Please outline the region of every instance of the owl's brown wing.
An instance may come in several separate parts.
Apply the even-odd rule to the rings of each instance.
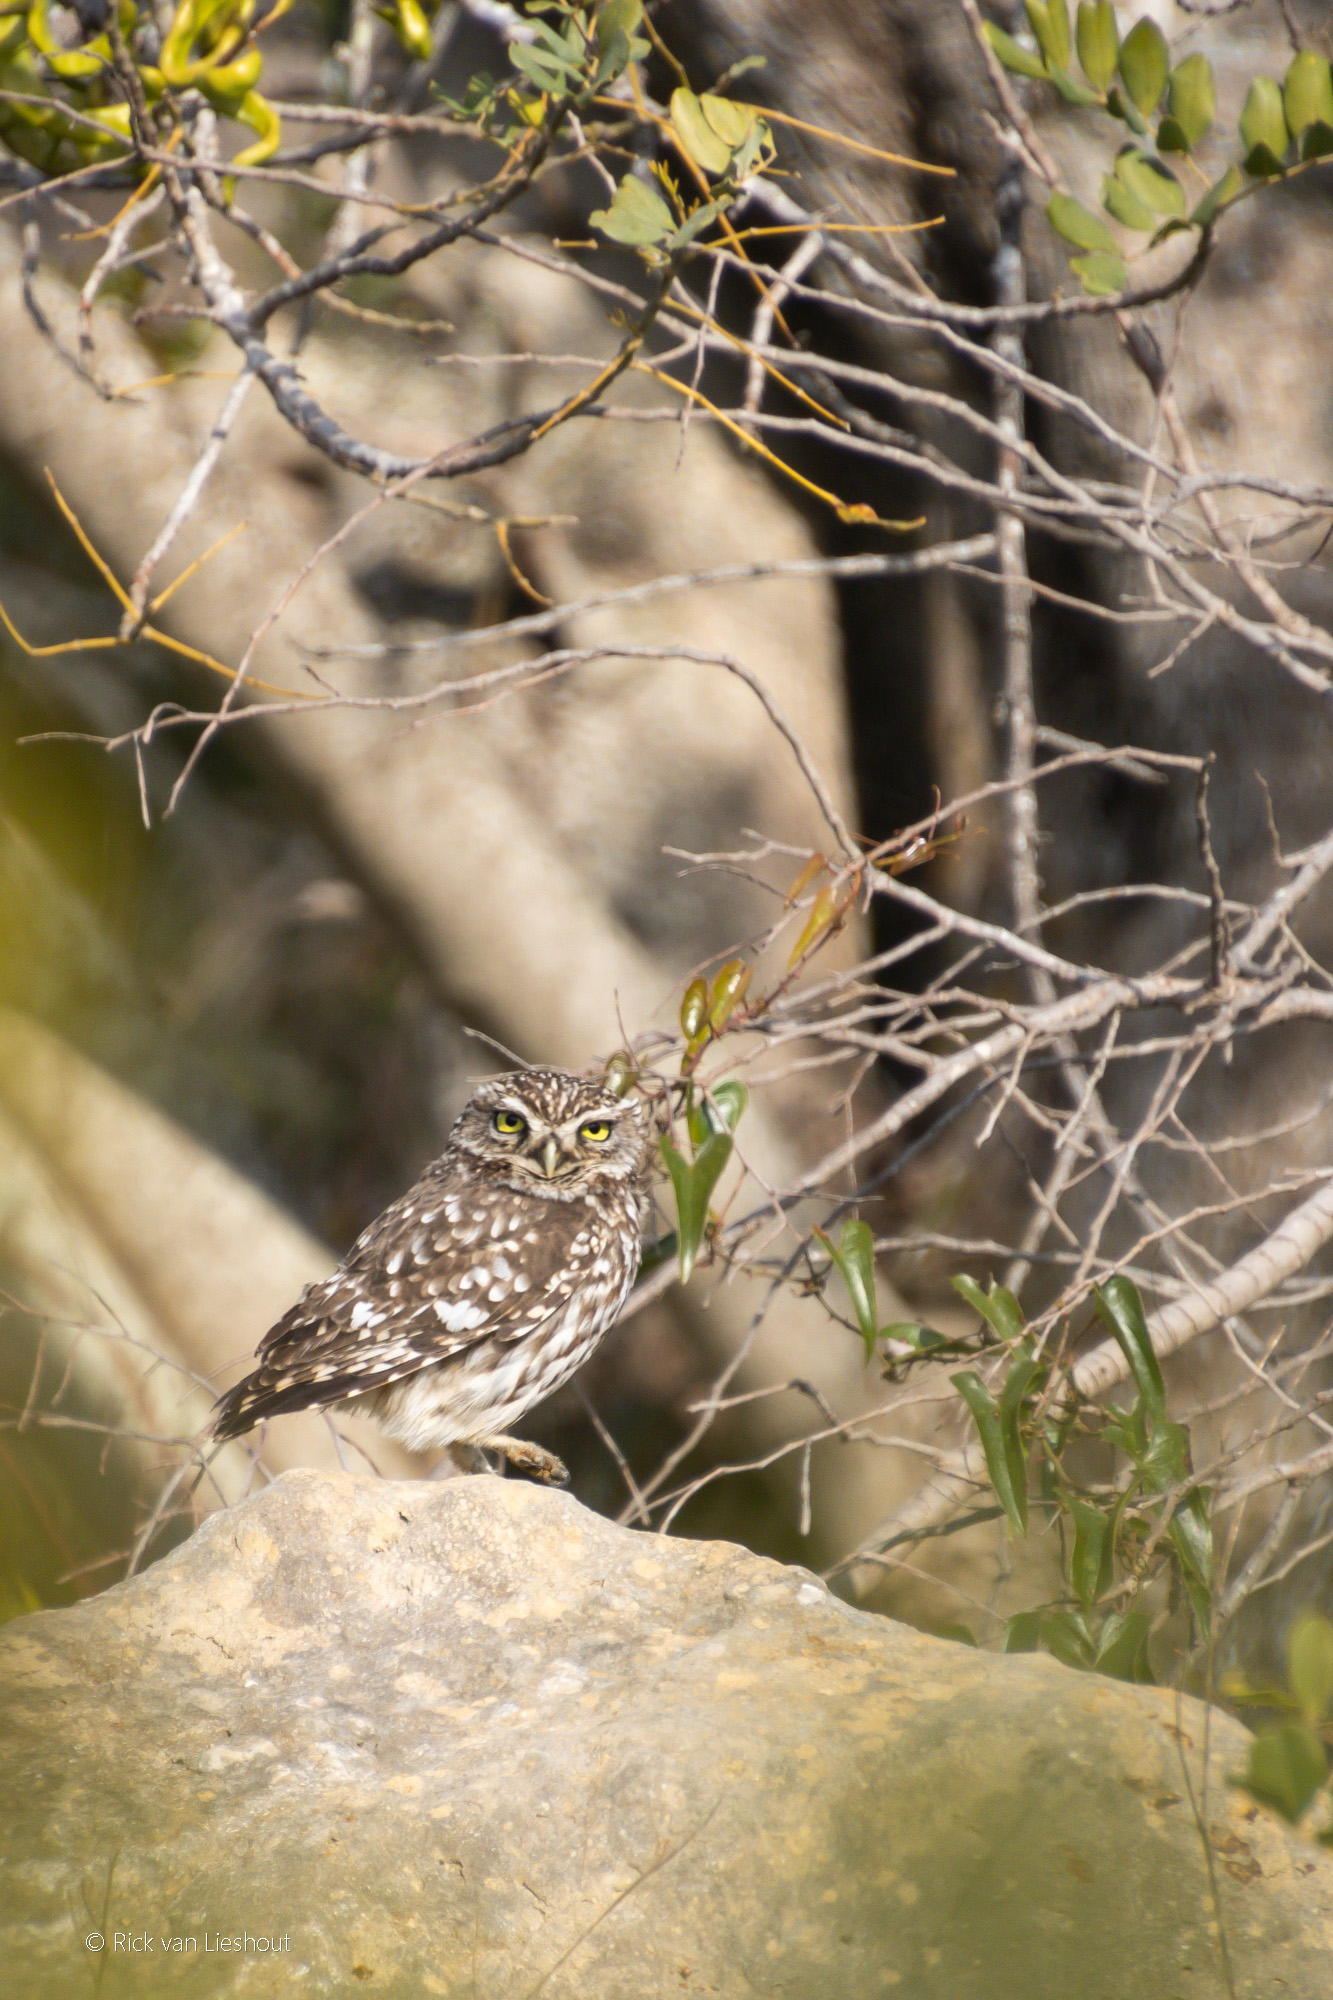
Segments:
[[[591,1283],[617,1294],[628,1275],[626,1242],[597,1201],[581,1196],[569,1201],[540,1200],[462,1174],[452,1163],[434,1168],[368,1228],[332,1276],[311,1285],[259,1344],[260,1367],[221,1398],[212,1429],[218,1439],[240,1435],[266,1416],[329,1403],[390,1383],[485,1340],[517,1343],[563,1309],[574,1292]]]

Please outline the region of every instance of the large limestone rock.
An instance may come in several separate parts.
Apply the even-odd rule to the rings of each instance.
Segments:
[[[812,1579],[727,1546],[656,1540],[615,1528],[560,1494],[493,1478],[402,1484],[293,1470],[259,1497],[218,1516],[152,1572],[80,1607],[20,1620],[3,1635],[3,1986],[8,1995],[430,1994],[496,2000],[644,2000],[693,1994],[928,2000],[1220,2000],[1227,1990],[1191,1786],[1212,1840],[1220,1911],[1240,2000],[1333,1992],[1333,1860],[1249,1807],[1223,1780],[1244,1751],[1240,1729],[1214,1715],[1207,1789],[1201,1789],[1205,1712],[1195,1703],[1069,1673],[1046,1659],[986,1657],[845,1608]]]

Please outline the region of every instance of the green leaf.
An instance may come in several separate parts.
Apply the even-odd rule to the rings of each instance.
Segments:
[[[1201,1635],[1210,1630],[1212,1612],[1213,1539],[1206,1492],[1194,1491],[1174,1513],[1169,1532],[1171,1541],[1180,1559],[1184,1582]]]
[[[1055,231],[1067,242],[1082,250],[1100,250],[1117,253],[1118,246],[1106,223],[1068,194],[1057,191],[1051,195],[1046,208],[1047,217]]]
[[[1105,176],[1102,188],[1103,204],[1111,214],[1125,226],[1140,232],[1151,232],[1157,228],[1158,216],[1134,197],[1115,174]]]
[[[673,92],[670,102],[670,121],[681,149],[705,172],[716,178],[727,174],[736,155],[755,150],[755,145],[767,137],[767,128],[758,109],[710,94],[698,95],[680,86]],[[742,158],[735,161],[737,176],[743,176],[747,166]]]
[[[695,978],[687,987],[681,1003],[679,1016],[682,1032],[689,1043],[697,1040],[701,1034],[707,1018],[708,990],[706,982],[701,978]],[[643,187],[642,182],[622,182],[617,192],[617,202],[627,186]],[[654,194],[654,199],[665,212],[665,205]],[[599,222],[599,212],[591,217],[594,223]]]
[[[629,1051],[621,1050],[608,1059],[603,1072],[602,1087],[617,1098],[624,1098],[637,1080],[640,1073]]]
[[[610,209],[593,211],[589,221],[614,241],[635,246],[658,245],[675,232],[675,220],[662,197],[650,185],[630,175],[620,182]]]
[[[1146,1647],[1151,1621],[1146,1613],[1138,1611],[1109,1615],[1102,1627],[1098,1649],[1093,1664],[1096,1672],[1126,1681],[1151,1684],[1155,1681]]]
[[[708,1107],[710,1118],[715,1114],[727,1132],[734,1133],[741,1117],[747,1107],[749,1094],[746,1086],[738,1080],[728,1080],[710,1087]]]
[[[1260,76],[1251,83],[1239,121],[1240,134],[1247,150],[1245,163],[1246,171],[1257,178],[1266,178],[1282,172],[1282,160],[1289,142],[1282,92],[1274,79]]]
[[[544,92],[556,96],[572,95],[572,88],[576,86],[576,78],[572,81],[569,69],[564,63],[533,47],[518,43],[510,43],[507,56],[513,66]]]
[[[714,221],[726,204],[715,201],[701,203],[690,212],[685,221],[669,240],[665,247],[672,252],[685,248]]]
[[[1201,227],[1205,227],[1214,221],[1218,213],[1237,197],[1244,189],[1244,178],[1239,168],[1233,163],[1208,191],[1192,212],[1190,220]]]
[[[742,1000],[751,980],[751,968],[738,959],[730,959],[721,967],[713,983],[708,1006],[708,1020],[715,1033],[720,1031]]]
[[[1186,206],[1184,190],[1172,174],[1164,167],[1138,149],[1130,147],[1123,150],[1116,160],[1115,176],[1133,198],[1156,214],[1175,217],[1184,215]]]
[[[1022,1535],[1027,1531],[1027,1495],[1025,1479],[1015,1484],[999,1409],[979,1376],[971,1370],[953,1374],[950,1379],[968,1406],[977,1428],[989,1477],[997,1498],[1014,1528]]]
[[[1080,63],[1089,82],[1096,90],[1104,92],[1110,84],[1115,74],[1119,55],[1119,32],[1113,5],[1107,0],[1080,0],[1077,12],[1076,37]]]
[[[1130,101],[1145,119],[1154,112],[1166,86],[1170,67],[1169,48],[1160,28],[1150,19],[1145,17],[1137,22],[1126,36],[1119,53],[1119,71]]]
[[[1063,69],[1051,68],[1050,80],[1061,98],[1072,105],[1083,107],[1102,104],[1101,95],[1079,82]]]
[[[1326,123],[1321,120],[1307,126],[1301,136],[1300,151],[1302,161],[1325,157],[1333,152],[1333,124]]]
[[[1155,1423],[1165,1421],[1165,1391],[1159,1363],[1151,1343],[1138,1291],[1129,1279],[1117,1274],[1095,1293],[1097,1310],[1125,1355],[1145,1405]]]
[[[933,1636],[976,1648],[978,1643],[972,1630],[960,1622],[949,1622],[932,1628]],[[40,1608],[36,1603],[33,1608]]]
[[[1216,96],[1212,67],[1206,55],[1198,53],[1186,57],[1170,74],[1167,100],[1170,117],[1186,142],[1172,150],[1190,151],[1210,128],[1216,116]]]
[[[984,21],[983,28],[986,38],[997,57],[1005,68],[1016,74],[1035,79],[1045,78],[1048,72],[1041,57],[1025,48],[1012,37],[989,21]]]
[[[641,1253],[636,1282],[676,1257],[678,1248],[678,1235],[673,1230],[644,1247]]]
[[[1007,1371],[999,1403],[1000,1424],[1014,1493],[1022,1496],[1022,1511],[1026,1525],[1027,1516],[1027,1450],[1021,1435],[1022,1405],[1036,1378],[1044,1379],[1046,1371],[1042,1363],[1035,1358],[1027,1340],[1016,1344],[1013,1361]]]
[[[1041,1612],[1026,1611],[1011,1615],[1006,1623],[1002,1647],[1003,1653],[1029,1653],[1037,1651],[1040,1643],[1041,1625]]]
[[[643,18],[643,0],[604,0],[598,10],[594,25],[594,33],[598,48],[604,54],[609,50],[617,33],[623,33],[628,40],[633,37]]]
[[[1121,255],[1104,252],[1093,252],[1071,259],[1071,267],[1080,278],[1085,292],[1092,296],[1113,296],[1126,289],[1129,279],[1128,269]]]
[[[1032,31],[1050,66],[1068,70],[1071,50],[1070,31],[1066,0],[1025,0],[1025,9]]]
[[[1151,1435],[1146,1450],[1137,1456],[1137,1463],[1150,1489],[1158,1494],[1188,1478],[1190,1469],[1188,1432],[1185,1426],[1162,1418],[1154,1418]]]
[[[1108,112],[1128,125],[1130,129],[1140,136],[1146,135],[1148,128],[1137,109],[1119,87],[1114,87],[1107,93],[1106,108]]]
[[[843,1226],[838,1243],[834,1244],[823,1230],[814,1231],[823,1240],[841,1276],[866,1346],[867,1359],[873,1353],[878,1331],[873,1233],[867,1223],[850,1218]]]
[[[1304,1723],[1285,1723],[1258,1736],[1251,1744],[1243,1786],[1251,1795],[1293,1824],[1301,1818],[1327,1775],[1327,1756],[1319,1737]]]
[[[920,1323],[892,1323],[879,1329],[879,1338],[898,1342],[910,1346],[920,1353],[927,1354],[941,1348],[953,1347],[958,1344],[933,1328]]]
[[[1333,1624],[1315,1612],[1306,1612],[1295,1621],[1288,1638],[1289,1682],[1306,1722],[1313,1728],[1325,1719],[1333,1700]]]
[[[965,1274],[952,1279],[953,1289],[986,1321],[1001,1340],[1007,1342],[1016,1340],[1022,1335],[1024,1324],[1022,1313],[1013,1294],[991,1281],[988,1293],[983,1294],[974,1281]]]
[[[1081,1614],[1070,1610],[1051,1610],[1042,1614],[1040,1625],[1041,1640],[1051,1653],[1065,1665],[1083,1671],[1091,1665],[1096,1650],[1086,1623]]]
[[[697,1149],[693,1161],[687,1161],[668,1136],[661,1139],[660,1148],[672,1182],[677,1208],[680,1281],[688,1282],[698,1256],[707,1222],[709,1199],[734,1147],[730,1134],[711,1134]]]
[[[1090,1609],[1112,1581],[1113,1540],[1110,1517],[1092,1503],[1070,1496],[1069,1506],[1074,1532],[1070,1571],[1071,1585],[1086,1610]]]
[[[1296,56],[1287,71],[1282,90],[1283,105],[1286,123],[1293,134],[1300,135],[1311,125],[1317,122],[1333,128],[1333,73],[1328,60],[1312,50],[1304,50]]]

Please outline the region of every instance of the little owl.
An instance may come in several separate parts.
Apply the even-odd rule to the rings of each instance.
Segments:
[[[459,1462],[480,1470],[487,1450],[549,1482],[568,1477],[556,1457],[506,1432],[525,1410],[569,1380],[617,1318],[635,1279],[646,1210],[652,1121],[646,1105],[559,1070],[531,1069],[490,1080],[477,1089],[454,1125],[446,1152],[364,1232],[333,1275],[312,1285],[260,1342],[257,1368],[221,1399],[212,1429],[218,1440],[238,1436],[266,1417],[305,1408],[335,1406],[373,1419],[388,1434],[416,1451],[452,1447]]]

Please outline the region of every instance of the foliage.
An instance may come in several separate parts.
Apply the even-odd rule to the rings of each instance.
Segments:
[[[682,1284],[690,1277],[706,1237],[716,1229],[717,1221],[708,1204],[732,1154],[736,1128],[749,1100],[744,1083],[726,1079],[702,1090],[695,1081],[700,1057],[727,1029],[742,1006],[751,978],[750,968],[737,958],[725,962],[711,982],[698,978],[690,983],[681,1002],[680,1021],[685,1046],[681,1059],[681,1106],[685,1130],[685,1150],[667,1133],[661,1138],[660,1147],[676,1199],[679,1272]]]
[[[177,91],[197,89],[217,112],[250,128],[257,138],[236,155],[237,165],[254,165],[272,156],[280,141],[280,120],[258,89],[264,59],[256,37],[286,11],[292,0],[278,0],[261,13],[258,0],[181,0],[163,34],[151,9],[135,0],[117,0],[116,6],[79,10],[81,42],[67,48],[54,38],[47,0],[0,0],[0,89],[11,94],[0,105],[0,136],[22,157],[50,172],[131,155],[136,100],[151,121],[160,106],[169,120],[163,141],[173,145],[182,127],[172,99]],[[416,0],[401,0],[416,13]]]
[[[1333,1623],[1315,1611],[1306,1611],[1293,1622],[1287,1637],[1287,1679],[1285,1689],[1253,1689],[1239,1679],[1224,1685],[1223,1692],[1234,1700],[1256,1703],[1283,1713],[1286,1718],[1262,1729],[1251,1744],[1246,1770],[1231,1782],[1293,1825],[1307,1817],[1321,1798],[1327,1808],[1333,1777]],[[1333,1847],[1333,1817],[1327,1817],[1318,1836],[1323,1845]]]
[[[1045,1648],[1068,1665],[1131,1680],[1155,1679],[1147,1647],[1154,1620],[1142,1603],[1152,1585],[1166,1583],[1168,1601],[1185,1600],[1201,1635],[1211,1628],[1214,1559],[1208,1496],[1192,1476],[1188,1430],[1168,1416],[1162,1376],[1135,1285],[1117,1275],[1096,1291],[1097,1312],[1125,1356],[1136,1393],[1126,1404],[1103,1409],[1081,1403],[1047,1349],[1061,1344],[1058,1335],[1040,1350],[1027,1333],[1017,1298],[993,1281],[984,1293],[972,1278],[960,1274],[953,1287],[983,1321],[976,1351],[986,1370],[966,1369],[949,1377],[970,1413],[991,1487],[1014,1536],[1056,1530],[1067,1592],[1060,1601],[1010,1616],[1003,1641],[1006,1652]],[[1093,1441],[1115,1452],[1115,1477],[1094,1483],[1076,1475],[1071,1457]],[[921,1345],[919,1358],[939,1352]]]
[[[1101,201],[1107,215],[1153,247],[1178,231],[1204,238],[1222,211],[1258,184],[1285,180],[1333,151],[1333,76],[1328,59],[1310,49],[1296,54],[1281,81],[1262,75],[1252,81],[1237,124],[1238,157],[1209,182],[1198,164],[1198,153],[1217,122],[1216,90],[1212,64],[1197,52],[1173,65],[1168,44],[1156,22],[1145,15],[1121,38],[1111,0],[1079,0],[1073,41],[1066,0],[1024,0],[1036,49],[1030,49],[989,22],[984,29],[991,48],[1005,68],[1026,79],[1046,82],[1071,105],[1100,108],[1129,131],[1102,183]],[[1049,198],[1046,214],[1057,234],[1081,254],[1070,260],[1088,294],[1110,296],[1127,288],[1130,272],[1115,236],[1103,220],[1062,189]],[[1083,82],[1072,74],[1075,48]]]

